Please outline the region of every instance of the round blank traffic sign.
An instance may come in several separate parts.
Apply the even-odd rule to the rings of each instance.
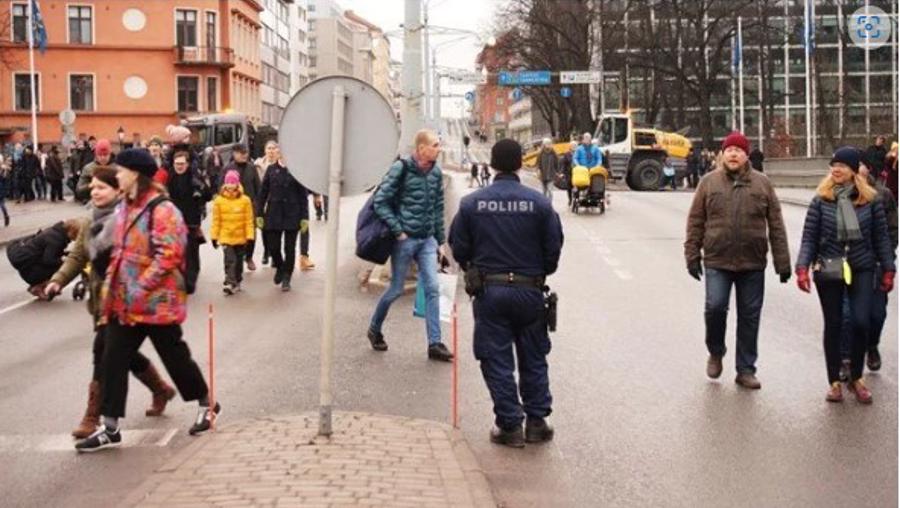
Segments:
[[[66,109],[59,112],[59,117],[60,123],[64,126],[69,126],[73,125],[76,119],[76,115],[74,111],[70,109]]]
[[[333,95],[335,87],[343,87],[346,94],[341,196],[362,193],[377,184],[388,170],[398,152],[399,130],[391,105],[374,87],[358,79],[340,76],[330,76],[311,82],[292,97],[285,110],[279,129],[278,141],[288,169],[305,187],[316,193],[328,195]]]

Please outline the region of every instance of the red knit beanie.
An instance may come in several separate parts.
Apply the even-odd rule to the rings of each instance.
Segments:
[[[729,146],[735,146],[742,149],[745,154],[749,154],[750,150],[749,141],[742,133],[736,131],[731,133],[724,139],[721,147],[722,151],[726,150]]]

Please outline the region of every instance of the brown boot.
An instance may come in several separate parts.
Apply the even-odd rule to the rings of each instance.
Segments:
[[[153,398],[151,406],[145,412],[145,416],[160,416],[164,411],[168,401],[172,400],[176,395],[176,391],[162,379],[152,363],[151,363],[145,371],[135,376],[153,393]]]
[[[309,271],[314,269],[316,265],[308,256],[301,256],[300,259],[299,264],[301,271]]]
[[[92,381],[89,386],[89,394],[87,406],[84,416],[78,427],[72,431],[72,436],[78,439],[83,439],[89,437],[96,429],[99,424],[101,390],[99,381]]]

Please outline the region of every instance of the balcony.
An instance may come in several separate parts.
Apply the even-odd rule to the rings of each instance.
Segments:
[[[181,66],[211,66],[223,68],[230,68],[235,66],[234,59],[234,52],[231,48],[221,47],[175,47],[175,64]]]

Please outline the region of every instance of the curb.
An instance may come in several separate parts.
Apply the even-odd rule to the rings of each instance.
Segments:
[[[177,452],[161,466],[153,470],[149,477],[145,480],[122,500],[122,506],[137,506],[147,498],[153,490],[181,465],[190,458],[196,454],[210,443],[211,439],[203,439],[208,436],[202,436],[195,442],[190,444],[181,450]]]

